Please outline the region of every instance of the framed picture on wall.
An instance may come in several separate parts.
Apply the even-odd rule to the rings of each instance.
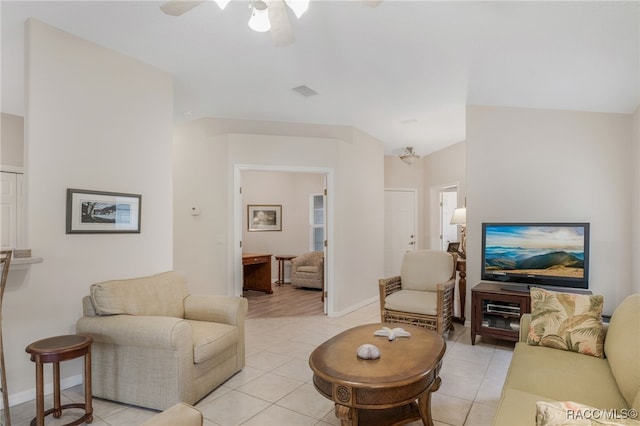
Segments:
[[[282,231],[282,205],[247,205],[247,217],[248,231]]]
[[[66,226],[66,234],[125,233],[140,233],[141,215],[141,194],[132,194],[74,189],[67,189]]]

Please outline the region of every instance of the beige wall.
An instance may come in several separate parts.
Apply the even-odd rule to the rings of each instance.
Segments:
[[[460,142],[426,156],[425,161],[424,187],[425,187],[424,209],[425,213],[424,220],[425,238],[427,246],[432,248],[436,248],[440,246],[439,234],[439,221],[438,217],[439,207],[438,190],[444,186],[448,186],[454,184],[458,186],[458,206],[463,206],[465,201],[466,193],[466,142]]]
[[[1,113],[0,130],[0,165],[5,166],[17,167],[19,168],[24,166],[24,118],[19,116],[5,113]]]
[[[175,216],[174,231],[175,238],[174,259],[176,268],[187,272],[198,289],[221,294],[234,294],[241,270],[237,256],[242,229],[242,216],[246,213],[242,205],[236,205],[235,187],[236,175],[243,168],[275,168],[298,171],[328,172],[332,191],[328,197],[333,204],[332,233],[329,237],[328,263],[333,266],[327,277],[333,295],[329,295],[329,314],[339,315],[375,298],[377,294],[377,281],[382,274],[383,256],[383,193],[384,183],[382,143],[354,129],[326,126],[308,126],[308,136],[304,136],[306,126],[298,124],[253,122],[212,118],[194,121],[177,126],[174,133]],[[188,211],[191,204],[202,205],[201,216],[192,217]],[[246,127],[252,134],[241,133]],[[358,168],[353,165],[354,157],[358,162]]]
[[[266,171],[243,171],[241,177],[243,205],[242,209],[243,251],[249,253],[272,253],[272,276],[273,280],[277,279],[277,264],[275,260],[275,255],[298,255],[308,252],[310,248],[310,195],[315,194],[321,194],[324,186],[324,175],[316,173],[305,173]],[[257,205],[282,205],[282,231],[269,231],[249,232],[247,225],[247,208],[248,204]],[[285,268],[289,270],[289,263],[285,261]]]
[[[4,343],[11,405],[34,398],[34,367],[23,349],[31,342],[46,337],[75,332],[75,323],[82,314],[81,298],[88,293],[90,284],[103,280],[151,274],[172,268],[172,186],[171,173],[172,77],[166,73],[38,22],[30,21],[27,28],[26,67],[25,161],[27,180],[27,223],[30,247],[35,255],[45,258],[43,263],[33,265],[27,270],[10,271],[3,309]],[[137,193],[142,194],[142,233],[130,235],[65,235],[66,188],[75,188]],[[81,379],[81,361],[75,360],[61,364],[63,385]],[[48,371],[44,383],[52,381]]]
[[[480,279],[481,223],[490,221],[591,222],[591,234],[590,289],[595,293],[604,294],[605,313],[611,313],[616,305],[632,291],[631,278],[631,243],[630,230],[632,225],[631,200],[634,189],[631,182],[632,168],[638,168],[637,156],[632,161],[632,121],[630,115],[474,106],[467,109],[468,282],[471,289]]]

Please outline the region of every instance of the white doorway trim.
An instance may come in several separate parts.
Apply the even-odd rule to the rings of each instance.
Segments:
[[[232,242],[233,250],[232,265],[233,287],[229,293],[238,296],[242,296],[242,250],[241,243],[243,234],[242,225],[242,219],[244,212],[242,208],[242,199],[240,191],[241,185],[241,174],[245,171],[270,171],[300,173],[322,174],[326,176],[327,201],[326,206],[326,238],[329,243],[325,250],[325,266],[326,270],[325,279],[325,289],[327,293],[325,311],[328,316],[333,316],[334,312],[334,251],[332,245],[335,241],[334,234],[334,172],[333,168],[296,166],[261,165],[243,164],[235,164],[234,168],[233,191],[233,210],[232,214],[233,230],[233,237]]]
[[[457,188],[458,194],[458,204],[459,206],[460,188],[460,182],[458,181],[453,182],[430,187],[429,210],[429,235],[428,248],[437,250],[441,249],[440,232],[441,221],[440,214],[440,193],[454,187]]]

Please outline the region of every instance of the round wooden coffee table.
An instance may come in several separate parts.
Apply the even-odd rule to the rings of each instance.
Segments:
[[[412,421],[421,419],[424,425],[433,425],[430,409],[431,393],[439,389],[441,380],[438,376],[446,346],[444,339],[435,332],[415,326],[396,324],[382,324],[378,323],[359,326],[348,330],[328,340],[315,349],[310,356],[309,364],[314,374],[313,380],[316,388],[323,396],[335,402],[335,412],[342,426],[351,425],[403,424]],[[365,360],[357,358],[356,351],[359,346],[366,343],[374,344],[381,350],[381,357],[376,360]],[[411,337],[399,337],[392,341],[383,336],[374,336],[374,332],[384,326],[392,328],[401,327],[410,332]]]

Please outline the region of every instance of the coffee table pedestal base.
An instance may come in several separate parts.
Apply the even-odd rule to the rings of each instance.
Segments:
[[[427,426],[434,426],[431,414],[431,394],[439,389],[441,384],[441,378],[437,377],[432,386],[419,396],[417,400],[404,405],[382,409],[367,409],[351,407],[337,403],[335,405],[335,415],[341,422],[341,426],[356,426],[360,425],[373,426],[400,426],[418,420],[422,420],[422,423]]]

